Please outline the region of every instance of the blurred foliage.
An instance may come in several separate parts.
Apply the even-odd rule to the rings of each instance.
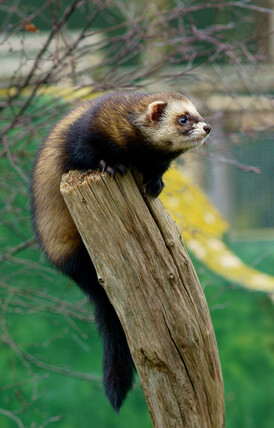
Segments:
[[[175,220],[182,234],[187,245],[194,255],[208,266],[210,270],[224,277],[228,280],[233,281],[251,289],[274,292],[274,276],[267,275],[243,263],[228,247],[224,242],[224,233],[228,231],[228,225],[221,215],[212,204],[205,194],[196,186],[180,170],[170,169],[165,176],[166,187],[160,196],[160,198],[167,210]],[[272,256],[274,261],[274,250]]]
[[[252,7],[240,7],[240,3],[236,4],[232,8],[230,0],[223,0],[221,5],[216,4],[216,2],[209,2],[205,8],[202,3],[198,4],[193,0],[189,0],[183,3],[185,9],[191,9],[192,14],[186,17],[184,24],[190,26],[194,24],[200,29],[219,24],[233,23],[235,21],[240,21],[242,26],[237,26],[231,25],[230,31],[227,35],[226,40],[239,39],[239,37],[245,37],[256,24],[256,15]],[[105,29],[118,26],[112,34],[122,34],[118,24],[125,22],[130,18],[144,10],[152,12],[152,18],[156,16],[159,11],[166,10],[179,9],[181,5],[177,0],[155,0],[150,6],[143,0],[129,4],[126,0],[115,1],[106,2],[106,6],[104,10],[104,14],[98,14],[94,23],[94,27]],[[53,20],[59,19],[67,4],[64,0],[58,2],[57,8],[52,0],[50,7],[45,8],[45,0],[17,0],[13,5],[12,14],[8,7],[0,9],[0,21],[10,26],[17,25],[23,20],[27,20],[29,15],[34,14],[41,8],[43,12],[36,15],[33,21],[33,25],[40,31],[47,31],[51,26]],[[100,1],[86,1],[83,7],[77,8],[74,14],[69,18],[68,25],[68,29],[81,29],[86,16],[94,13],[95,5],[100,5]],[[175,19],[171,24],[176,27]]]

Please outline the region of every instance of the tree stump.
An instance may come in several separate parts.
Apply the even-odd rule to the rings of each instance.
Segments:
[[[154,427],[161,428],[224,428],[224,399],[222,375],[215,336],[205,297],[197,276],[175,223],[163,208],[159,199],[153,199],[143,195],[130,171],[123,177],[117,174],[113,180],[108,175],[97,172],[86,172],[72,171],[62,177],[61,191],[69,210],[95,266],[99,282],[104,288],[122,323],[140,379]]]

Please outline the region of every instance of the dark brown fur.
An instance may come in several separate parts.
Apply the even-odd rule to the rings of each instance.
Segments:
[[[174,93],[161,93],[159,94],[114,94],[101,97],[76,107],[57,123],[40,148],[34,165],[31,190],[32,194],[32,209],[35,231],[42,248],[52,263],[65,274],[71,277],[88,295],[95,305],[95,318],[104,342],[104,384],[106,393],[114,409],[118,410],[132,384],[133,374],[133,364],[124,333],[119,320],[103,289],[97,281],[96,272],[63,200],[59,188],[62,174],[72,169],[105,169],[108,173],[123,172],[130,166],[134,166],[142,172],[147,194],[156,197],[163,188],[162,176],[173,159],[188,149],[187,142],[182,126],[174,123],[175,117],[185,114],[187,106],[193,109],[195,119],[189,121],[186,127],[187,133],[191,134],[195,121],[203,121],[194,107],[184,96]],[[172,112],[173,102],[176,112],[169,122],[169,116]]]

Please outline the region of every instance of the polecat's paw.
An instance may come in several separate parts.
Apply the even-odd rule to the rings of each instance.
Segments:
[[[105,160],[101,160],[98,165],[101,172],[106,172],[112,177],[114,177],[115,173],[118,172],[122,175],[126,173],[127,169],[127,168],[124,164],[120,163],[116,164],[112,166],[108,165],[106,161]]]
[[[146,194],[155,198],[160,194],[164,186],[164,184],[162,178],[163,177],[158,177],[155,179],[151,179],[145,183],[146,193]]]

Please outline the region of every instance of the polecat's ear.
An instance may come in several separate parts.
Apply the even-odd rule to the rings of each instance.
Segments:
[[[147,117],[149,122],[158,122],[167,104],[166,102],[162,101],[158,100],[160,101],[155,101],[149,104],[147,110]]]

